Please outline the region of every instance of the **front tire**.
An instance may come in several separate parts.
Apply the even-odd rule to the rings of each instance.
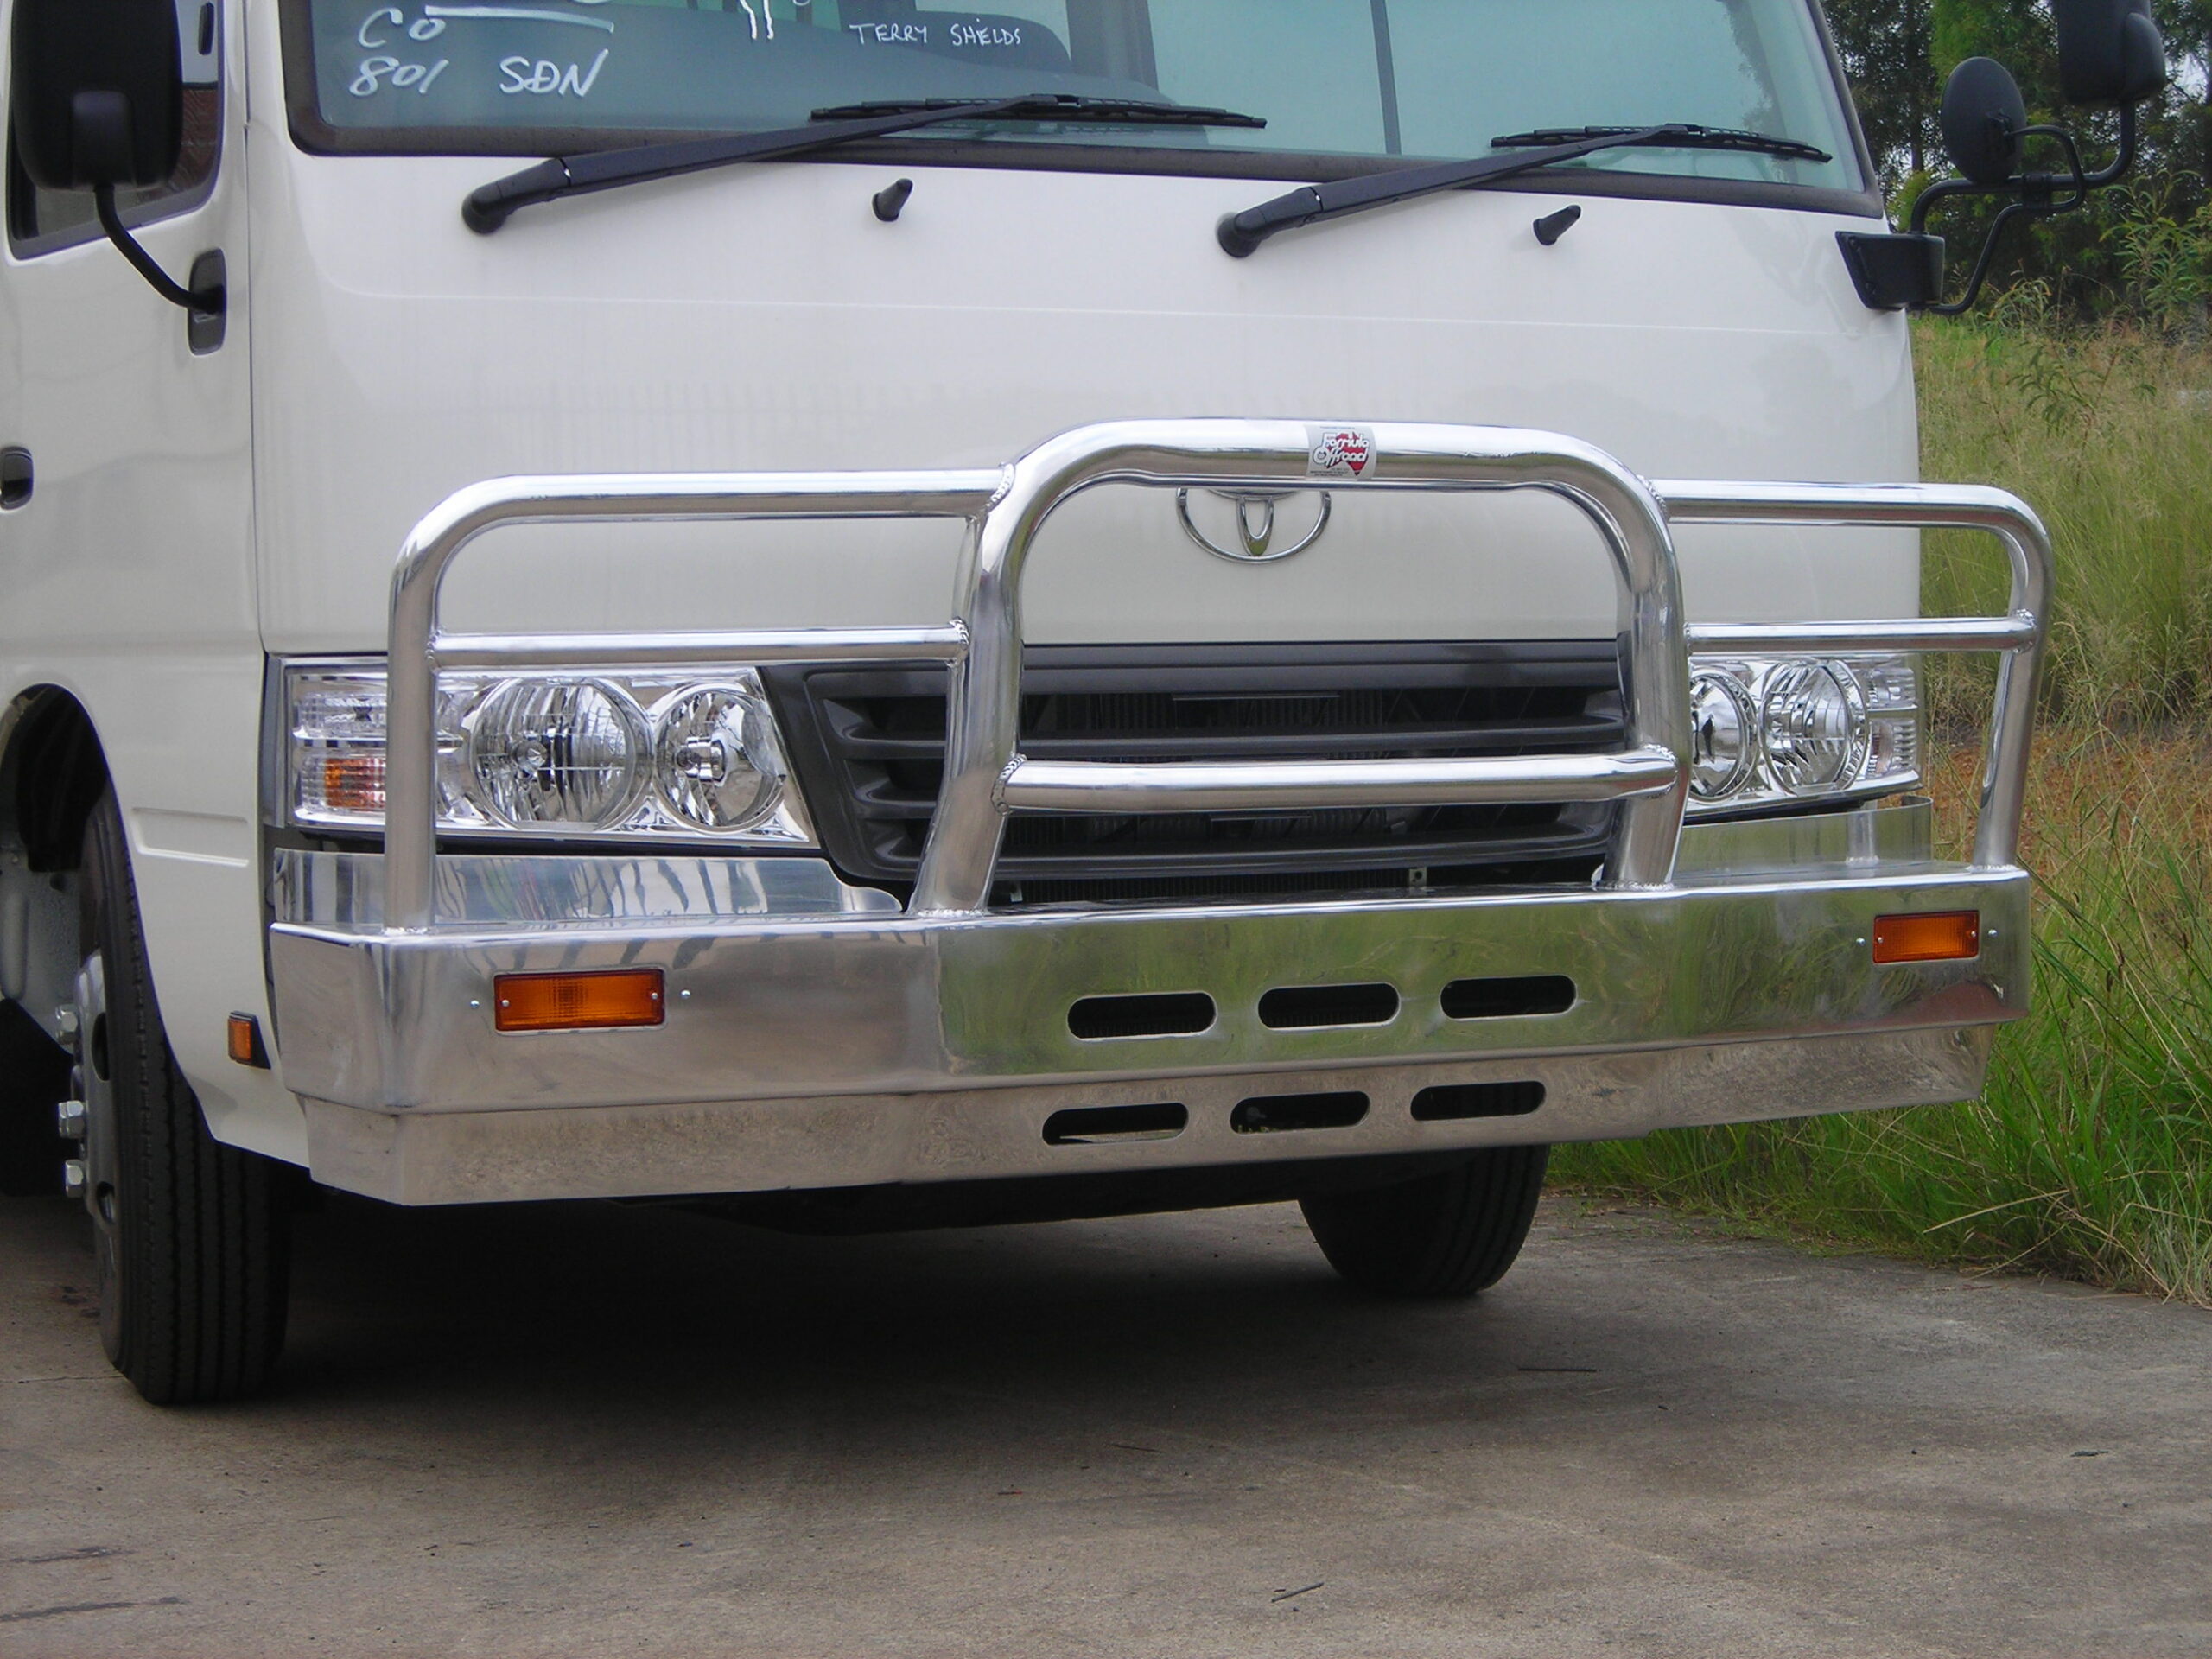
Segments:
[[[288,1170],[267,1159],[215,1141],[167,1042],[155,1000],[121,818],[111,791],[96,806],[86,830],[82,869],[84,967],[79,977],[79,1087],[87,1107],[87,1206],[92,1215],[99,1268],[102,1343],[112,1364],[152,1403],[167,1404],[238,1398],[264,1385],[283,1342],[289,1289]]]
[[[1386,1185],[1306,1198],[1300,1205],[1312,1233],[1331,1265],[1348,1281],[1372,1294],[1401,1298],[1462,1298],[1496,1284],[1516,1259],[1532,1223],[1548,1161],[1548,1146],[1485,1148],[1453,1170]]]

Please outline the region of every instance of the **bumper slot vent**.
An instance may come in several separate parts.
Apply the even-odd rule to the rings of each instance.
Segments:
[[[1526,976],[1471,978],[1451,981],[1441,992],[1442,1013],[1452,1020],[1471,1020],[1559,1014],[1569,1010],[1578,999],[1574,982],[1563,976]]]
[[[1546,1086],[1538,1080],[1432,1086],[1421,1090],[1412,1098],[1411,1115],[1418,1122],[1440,1122],[1531,1115],[1539,1109],[1546,1098]]]
[[[1268,991],[1259,1000],[1258,1011],[1261,1022],[1271,1029],[1295,1029],[1350,1026],[1374,1026],[1389,1023],[1399,1013],[1400,997],[1396,988],[1387,982],[1282,988]]]
[[[1047,1144],[1057,1146],[1096,1145],[1171,1139],[1180,1134],[1188,1123],[1188,1108],[1178,1102],[1062,1109],[1049,1116],[1043,1128],[1043,1138]]]
[[[1352,1127],[1363,1120],[1369,1109],[1369,1096],[1363,1091],[1342,1091],[1249,1097],[1238,1103],[1231,1115],[1231,1128],[1241,1135]]]
[[[1209,1030],[1216,1020],[1214,999],[1202,992],[1091,996],[1077,1001],[1068,1011],[1070,1033],[1080,1039],[1093,1040],[1190,1034]]]

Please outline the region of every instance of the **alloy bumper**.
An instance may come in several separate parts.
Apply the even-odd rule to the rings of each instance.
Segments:
[[[316,1178],[401,1203],[760,1191],[1147,1169],[1636,1135],[1656,1128],[1969,1098],[1980,1089],[1987,1027],[2024,1014],[2029,992],[2028,877],[1929,862],[1924,803],[1786,823],[1690,827],[1676,884],[1658,892],[1554,891],[1177,910],[1091,909],[954,918],[909,917],[808,861],[442,860],[442,925],[414,934],[381,926],[378,858],[328,853],[283,855],[272,956],[285,1082],[307,1100]],[[495,1029],[493,981],[501,974],[643,967],[665,974],[667,1017],[654,1028],[518,1034]],[[1090,997],[1181,993],[1211,996],[1216,1014],[1204,1031],[1155,1036],[1077,1037],[1069,1011]],[[1878,915],[1976,910],[1981,952],[1968,961],[1876,965],[1868,944]],[[1261,998],[1280,988],[1355,982],[1395,988],[1397,1014],[1376,1023],[1277,1029],[1260,1018]],[[1167,1137],[1046,1138],[1055,1113],[1165,1102],[1187,1108],[1185,1127]],[[1447,985],[1542,976],[1572,982],[1563,1012],[1448,1014]],[[1239,1128],[1241,1102],[1320,1092],[1367,1096],[1357,1122],[1290,1131]],[[1413,1109],[1421,1090],[1476,1083],[1541,1084],[1541,1105],[1510,1115],[1423,1120]]]

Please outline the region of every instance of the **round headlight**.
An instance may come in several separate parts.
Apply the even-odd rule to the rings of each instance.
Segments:
[[[772,724],[766,709],[756,698],[734,687],[706,687],[686,691],[661,714],[656,746],[657,782],[664,803],[675,815],[707,830],[734,831],[752,828],[774,810],[780,793],[781,769]]]
[[[1848,787],[1855,782],[1866,758],[1868,728],[1863,695],[1849,668],[1836,663],[1800,662],[1777,667],[1770,677],[1761,713],[1762,736],[1770,772],[1777,785],[1792,795],[1812,795]]]
[[[497,817],[512,826],[572,825],[606,830],[618,825],[632,812],[645,786],[649,738],[643,714],[628,695],[601,680],[511,680],[494,690],[478,709],[469,733],[470,770],[484,804]]]
[[[1731,676],[1701,671],[1691,682],[1692,741],[1691,758],[1691,794],[1700,801],[1719,800],[1737,792],[1751,777],[1755,757],[1755,718],[1749,692]]]

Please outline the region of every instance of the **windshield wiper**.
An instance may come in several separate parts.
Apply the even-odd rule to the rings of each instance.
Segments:
[[[1745,149],[1827,162],[1828,154],[1795,142],[1682,123],[1644,128],[1596,128],[1509,135],[1492,140],[1493,147],[1518,152],[1408,168],[1296,189],[1220,220],[1216,230],[1220,246],[1233,257],[1247,257],[1270,237],[1286,230],[1446,190],[1476,188],[1607,149],[1628,147]]]
[[[1718,128],[1692,124],[1675,124],[1663,130],[1671,135],[1663,140],[1637,139],[1639,143],[1663,148],[1718,149],[1754,152],[1824,163],[1834,159],[1830,153],[1808,143],[1739,129]],[[1588,139],[1630,137],[1649,130],[1626,126],[1586,126],[1571,128],[1548,128],[1494,137],[1491,142],[1494,149],[1555,145]]]
[[[1020,99],[1015,110],[997,110],[991,118],[1087,123],[1126,123],[1158,125],[1189,125],[1260,129],[1268,124],[1265,118],[1224,109],[1133,99],[1090,97],[1071,94],[1037,94]],[[815,110],[814,119],[824,120],[941,111],[976,115],[983,100],[969,99],[925,99],[905,100],[880,100]]]
[[[477,188],[462,203],[462,219],[471,230],[488,236],[519,208],[566,197],[732,164],[784,158],[870,137],[965,119],[1122,121],[1164,125],[1264,126],[1264,120],[1227,111],[1045,92],[993,99],[931,99],[851,105],[814,111],[809,125],[732,136],[667,143],[555,157]]]

